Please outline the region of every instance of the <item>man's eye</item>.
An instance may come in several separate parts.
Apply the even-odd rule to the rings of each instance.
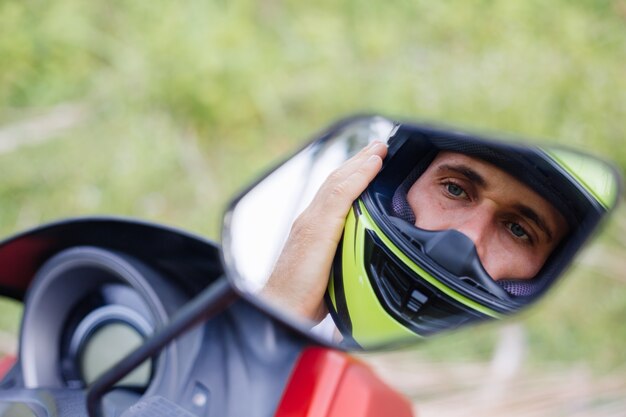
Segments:
[[[462,197],[466,196],[466,194],[464,190],[459,186],[453,183],[449,183],[445,184],[447,192],[456,197]]]
[[[507,225],[509,229],[513,235],[519,238],[526,239],[530,239],[530,237],[526,231],[522,226],[517,223],[512,222],[507,224]]]

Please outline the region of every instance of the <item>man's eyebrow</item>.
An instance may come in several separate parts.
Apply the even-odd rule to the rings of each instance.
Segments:
[[[463,164],[443,164],[438,167],[438,171],[445,171],[447,170],[459,173],[478,185],[485,188],[488,184],[484,177],[471,167]],[[536,224],[547,236],[550,242],[553,238],[553,234],[544,218],[538,214],[535,210],[528,206],[523,204],[516,204],[514,208],[523,216]]]
[[[553,235],[545,220],[533,209],[523,204],[518,204],[514,207],[520,214],[532,221],[548,236],[548,240],[550,241],[553,239]]]
[[[487,187],[487,182],[482,175],[480,175],[477,171],[466,165],[460,164],[451,165],[449,164],[443,164],[437,168],[440,171],[449,170],[463,175],[470,180],[476,184],[482,187]]]

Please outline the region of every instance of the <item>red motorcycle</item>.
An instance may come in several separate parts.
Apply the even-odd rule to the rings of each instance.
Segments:
[[[471,323],[512,315],[544,295],[618,200],[619,179],[613,168],[595,158],[561,149],[551,151],[499,142],[449,129],[395,122],[377,116],[349,118],[334,125],[235,199],[225,215],[222,246],[184,231],[136,220],[116,218],[76,218],[49,224],[13,236],[0,244],[0,289],[3,295],[25,302],[17,357],[4,357],[0,363],[0,416],[248,416],[307,417],[413,415],[411,403],[386,385],[366,365],[344,352],[351,349],[390,348]],[[404,217],[384,212],[391,198],[386,189],[397,190],[396,177],[404,180],[416,161],[406,155],[434,155],[453,150],[490,163],[545,194],[570,225],[567,233],[533,280],[494,280],[474,244],[462,231],[434,231],[416,227]],[[381,172],[352,206],[323,296],[328,315],[313,322],[263,294],[295,220],[310,203],[330,173],[372,141],[383,139],[389,149]],[[356,268],[346,263],[358,258]],[[528,177],[527,166],[537,171]],[[446,184],[447,193],[458,190]],[[520,231],[506,224],[513,234]]]

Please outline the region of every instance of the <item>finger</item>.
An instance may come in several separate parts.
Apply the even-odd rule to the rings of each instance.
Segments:
[[[314,201],[312,209],[317,212],[323,213],[329,220],[332,218],[334,223],[342,224],[353,202],[366,188],[380,170],[382,166],[382,161],[384,155],[374,154],[370,155],[368,159],[360,164],[357,169],[341,181],[330,183],[319,192]]]
[[[381,155],[373,154],[365,161],[352,173],[343,181],[332,189],[329,195],[328,207],[330,212],[333,212],[342,218],[344,218],[352,204],[367,187],[381,169],[383,161]]]
[[[364,165],[373,156],[377,156],[382,160],[388,151],[386,145],[380,142],[376,142],[364,150],[332,173],[322,185],[320,191],[327,194],[330,192],[332,193],[335,188],[356,172],[366,173],[367,170],[364,171]]]
[[[342,172],[347,171],[352,173],[356,169],[364,162],[373,154],[381,152],[382,147],[386,149],[386,145],[380,141],[375,140],[362,149],[356,154],[349,159],[338,168],[337,171]]]
[[[382,167],[383,161],[381,156],[377,154],[372,154],[361,166],[345,180],[347,197],[353,201],[363,192],[378,173]]]
[[[385,154],[387,148],[385,144],[376,140],[371,143],[345,162],[329,176],[329,180],[343,180],[357,170],[363,162],[364,162],[373,154],[383,155],[383,151]]]
[[[315,227],[309,232],[315,231],[315,235],[322,239],[327,238],[337,240],[340,234],[348,212],[353,202],[363,191],[380,170],[382,165],[382,160],[386,154],[387,148],[383,143],[374,144],[369,150],[367,159],[359,158],[351,170],[345,170],[341,176],[333,174],[323,183],[310,204],[300,216],[302,221],[297,223],[307,225],[310,221]]]
[[[346,217],[354,200],[360,195],[382,167],[382,158],[378,155],[373,155],[358,168],[359,169],[334,188],[329,193],[325,193],[322,200],[310,207],[311,211],[305,214],[304,221],[300,226],[301,237],[308,241],[312,252],[316,252],[315,261],[320,265],[330,265],[332,261],[344,227]],[[315,247],[319,248],[313,251]]]

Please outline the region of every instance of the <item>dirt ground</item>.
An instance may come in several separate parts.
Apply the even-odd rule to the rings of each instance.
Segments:
[[[493,363],[436,363],[420,361],[414,351],[380,355],[369,355],[365,358],[383,379],[413,401],[416,417],[465,417],[470,416],[493,417],[497,416],[520,417],[609,417],[626,416],[626,375],[616,375],[592,376],[588,369],[581,367],[547,369],[540,372],[519,370],[512,374],[505,375],[494,369]]]

